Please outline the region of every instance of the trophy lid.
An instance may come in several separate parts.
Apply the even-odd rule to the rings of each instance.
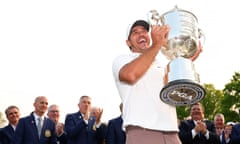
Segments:
[[[196,15],[189,11],[184,9],[179,8],[176,4],[175,7],[173,9],[166,12],[162,14],[162,17],[170,13],[175,12],[182,12],[187,13],[191,15],[195,18],[196,22],[198,22],[198,17],[197,19]]]

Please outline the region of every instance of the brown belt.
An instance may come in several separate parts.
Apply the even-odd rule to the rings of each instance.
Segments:
[[[160,132],[166,134],[167,134],[170,133],[168,134],[173,133],[178,133],[175,131],[166,131],[156,130],[145,128],[138,126],[136,126],[130,125],[126,127],[126,131],[137,130],[143,130],[147,131]]]

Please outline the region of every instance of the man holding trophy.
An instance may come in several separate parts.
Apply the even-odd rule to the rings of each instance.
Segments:
[[[160,25],[158,23],[148,23],[156,20],[152,16],[152,20],[146,21],[141,19],[131,23],[127,31],[127,38],[126,43],[132,53],[128,55],[121,55],[116,58],[113,63],[112,68],[115,82],[119,92],[123,105],[123,126],[126,130],[126,144],[154,144],[158,143],[165,144],[180,144],[181,142],[178,136],[178,128],[175,102],[171,103],[166,102],[159,98],[159,95],[165,85],[166,77],[164,63],[157,58],[157,55],[161,52],[163,48],[168,48],[169,42],[169,34],[173,30],[168,24]],[[191,61],[197,58],[201,50],[201,45],[198,46],[194,54],[189,57],[190,62]]]

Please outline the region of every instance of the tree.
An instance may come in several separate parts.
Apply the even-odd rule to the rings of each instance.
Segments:
[[[216,114],[221,112],[221,102],[223,98],[223,94],[222,90],[219,90],[215,89],[215,88],[213,84],[204,84],[203,86],[206,92],[205,98],[200,101],[203,105],[205,110],[204,114],[206,119],[213,120],[215,115]]]
[[[180,120],[182,120],[188,117],[190,113],[190,107],[188,106],[178,106],[176,107],[177,113],[177,115]]]
[[[224,90],[223,88],[224,97],[222,101],[221,102],[221,110],[225,117],[226,121],[239,121],[239,117],[240,103],[240,74],[239,72],[235,72],[230,82],[226,84]]]

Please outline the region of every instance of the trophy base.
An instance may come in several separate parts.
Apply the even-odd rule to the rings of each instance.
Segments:
[[[181,106],[190,105],[196,103],[204,98],[206,92],[205,91],[203,87],[197,83],[191,80],[185,79],[181,79],[183,80],[177,80],[169,82],[161,91],[160,94],[160,99],[164,102],[171,105],[177,106]]]

